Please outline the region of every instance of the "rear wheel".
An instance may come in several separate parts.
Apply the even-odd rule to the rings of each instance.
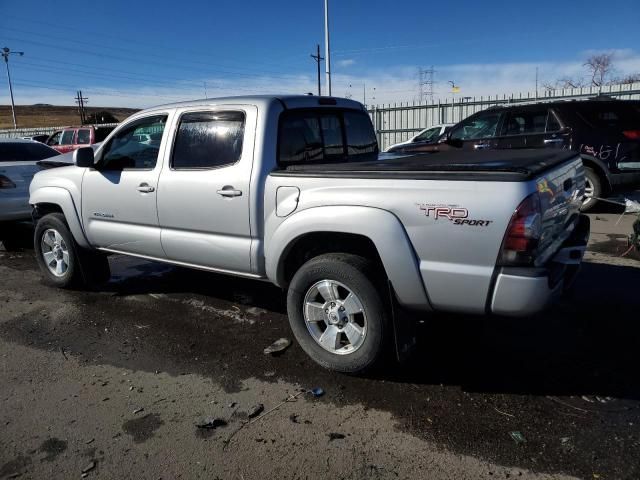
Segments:
[[[350,254],[325,254],[309,260],[294,275],[289,288],[287,303],[290,324],[295,337],[303,349],[315,362],[328,369],[348,373],[361,373],[372,367],[382,357],[389,332],[389,316],[384,300],[384,291],[376,281],[380,276],[371,262],[359,256]]]
[[[581,207],[581,211],[585,212],[591,210],[597,203],[597,197],[602,197],[602,183],[600,178],[596,172],[590,167],[585,167],[585,198]]]

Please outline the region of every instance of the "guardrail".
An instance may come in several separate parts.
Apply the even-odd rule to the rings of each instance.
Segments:
[[[66,126],[48,127],[23,128],[15,129],[6,129],[0,130],[0,138],[15,138],[30,137],[36,135],[46,134],[49,135],[58,130],[59,130],[72,127],[67,125]],[[97,128],[102,127],[114,127],[118,125],[118,123],[109,123],[107,124],[97,124],[83,125],[84,127],[88,127],[92,126]],[[74,128],[78,128],[81,126],[72,126]]]
[[[631,84],[556,90],[541,92],[527,92],[516,94],[482,97],[459,97],[430,103],[410,102],[402,102],[393,104],[368,106],[368,111],[371,117],[378,139],[381,151],[398,142],[406,141],[422,129],[444,123],[457,123],[472,114],[492,106],[514,104],[586,99],[600,95],[606,95],[620,99],[640,99],[640,83]]]

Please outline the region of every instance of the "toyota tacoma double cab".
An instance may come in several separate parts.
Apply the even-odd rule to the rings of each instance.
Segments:
[[[375,365],[388,349],[401,357],[413,346],[413,319],[438,311],[521,316],[540,311],[569,286],[579,266],[588,237],[588,219],[579,213],[584,187],[584,167],[576,152],[557,150],[488,151],[475,154],[456,152],[379,160],[376,137],[369,117],[360,102],[330,97],[304,96],[256,96],[213,99],[165,105],[138,112],[118,126],[95,152],[85,147],[74,152],[74,165],[38,172],[30,186],[30,199],[36,224],[34,240],[36,255],[44,277],[49,283],[65,289],[107,280],[109,276],[108,254],[122,254],[225,274],[269,281],[286,290],[289,322],[295,338],[307,354],[321,366],[342,372],[359,373]]]

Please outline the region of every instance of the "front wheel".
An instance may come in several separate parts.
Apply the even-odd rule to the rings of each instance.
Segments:
[[[47,283],[54,286],[62,288],[81,287],[107,280],[110,274],[107,258],[103,254],[84,250],[76,243],[68,227],[63,214],[59,213],[51,213],[41,218],[36,225],[34,236],[34,249],[38,263]]]
[[[295,274],[289,287],[287,302],[289,321],[295,337],[303,349],[315,362],[328,369],[346,373],[361,373],[372,367],[382,356],[389,336],[389,317],[383,289],[375,280],[381,277],[371,262],[359,256],[350,254],[325,254],[309,260]]]

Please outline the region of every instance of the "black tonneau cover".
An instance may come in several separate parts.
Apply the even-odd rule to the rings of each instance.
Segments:
[[[377,161],[351,162],[296,165],[290,165],[283,169],[274,171],[271,175],[284,176],[298,176],[366,178],[437,179],[495,181],[524,181],[529,180],[558,165],[576,158],[577,153],[569,150],[541,149],[511,149],[507,150],[461,151],[438,152],[410,155],[382,153]]]

